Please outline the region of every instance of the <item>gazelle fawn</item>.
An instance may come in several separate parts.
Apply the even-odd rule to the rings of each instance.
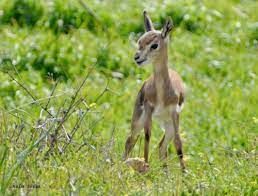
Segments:
[[[142,35],[138,41],[138,50],[136,53],[134,58],[138,66],[141,66],[149,64],[153,64],[153,73],[143,84],[137,96],[131,123],[131,131],[129,136],[126,141],[125,148],[125,158],[128,157],[135,144],[142,129],[144,129],[145,136],[144,153],[144,158],[146,163],[148,162],[149,146],[151,135],[152,117],[156,118],[161,127],[165,129],[165,133],[159,144],[159,156],[162,161],[167,158],[167,147],[170,141],[173,141],[178,156],[180,161],[180,165],[183,171],[185,167],[183,159],[182,144],[179,133],[179,117],[184,101],[184,86],[181,78],[178,73],[168,67],[168,48],[169,34],[173,28],[173,24],[170,17],[167,19],[161,31],[155,30],[149,17],[146,11],[143,12],[144,22],[146,32]]]

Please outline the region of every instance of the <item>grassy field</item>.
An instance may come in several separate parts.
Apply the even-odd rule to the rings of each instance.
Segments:
[[[51,195],[61,194],[118,195],[188,195],[192,194],[213,195],[258,195],[257,179],[258,173],[257,155],[258,129],[258,2],[254,0],[225,0],[210,1],[206,0],[172,1],[147,1],[133,0],[129,1],[109,0],[105,1],[67,0],[0,0],[0,7],[0,190],[1,194],[43,194],[47,192]],[[180,73],[187,87],[186,103],[181,116],[180,132],[183,139],[183,147],[188,173],[182,174],[173,145],[169,145],[168,172],[164,172],[162,165],[158,158],[158,145],[163,133],[154,121],[150,149],[150,171],[141,175],[125,165],[122,160],[125,140],[130,130],[130,122],[135,98],[143,82],[152,72],[151,65],[145,69],[137,67],[133,60],[137,38],[144,32],[142,10],[147,9],[157,29],[161,28],[167,16],[171,16],[175,25],[169,46],[169,65]],[[143,133],[131,155],[143,157]]]

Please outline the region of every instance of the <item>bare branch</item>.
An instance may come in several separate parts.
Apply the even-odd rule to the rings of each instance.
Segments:
[[[45,109],[46,111],[50,102],[51,98],[53,95],[59,82],[59,81],[58,79],[55,83],[50,95],[47,103],[45,106]]]
[[[39,103],[38,104],[37,99],[27,88],[26,86],[25,88],[25,85],[21,83],[16,79],[8,72],[6,72],[12,80],[13,80],[27,93],[35,102],[36,103],[45,111],[52,117],[53,117],[53,115]]]

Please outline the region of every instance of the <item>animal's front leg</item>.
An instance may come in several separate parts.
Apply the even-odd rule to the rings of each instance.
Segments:
[[[165,124],[164,122],[165,133],[162,139],[159,144],[159,156],[161,160],[165,160],[167,157],[167,148],[169,143],[172,139],[174,134],[174,127],[172,122],[166,122]]]
[[[145,123],[144,129],[145,133],[145,138],[144,153],[144,158],[146,163],[148,163],[149,146],[149,145],[151,134],[151,119],[147,119]]]
[[[152,120],[152,111],[151,107],[147,104],[145,105],[146,117],[144,125],[145,138],[144,153],[144,158],[146,163],[148,163],[149,146],[151,134]]]

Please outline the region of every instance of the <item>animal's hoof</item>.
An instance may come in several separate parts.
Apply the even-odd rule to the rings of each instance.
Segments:
[[[182,173],[184,174],[188,174],[189,172],[186,168],[182,168]]]
[[[139,158],[138,157],[134,158],[128,158],[125,162],[127,165],[131,167],[135,170],[141,173],[144,173],[148,171],[149,169],[149,164],[145,162],[143,158]]]

